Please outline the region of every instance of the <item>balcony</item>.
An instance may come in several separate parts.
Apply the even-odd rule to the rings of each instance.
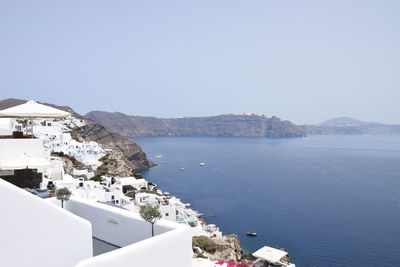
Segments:
[[[191,246],[191,236],[189,227],[165,220],[161,220],[155,224],[155,236],[151,238],[151,225],[141,219],[139,215],[130,211],[99,203],[80,199],[72,199],[65,203],[65,209],[78,216],[90,222],[92,226],[93,248],[93,257],[83,261],[76,267],[126,266],[127,262],[133,266],[159,266],[186,267],[191,266],[191,259],[192,255]],[[49,201],[59,205],[59,202],[54,198]]]
[[[60,202],[53,198],[44,200],[15,186],[0,179],[0,193],[7,201],[0,202],[0,208],[5,216],[0,222],[0,234],[7,245],[7,250],[0,251],[2,266],[63,267],[121,267],[126,266],[139,267],[143,266],[150,267],[190,267],[192,263],[191,232],[189,227],[165,220],[161,220],[155,224],[155,236],[151,238],[151,225],[143,220],[136,213],[95,202],[74,198],[64,203],[65,209],[59,208]],[[24,251],[24,257],[20,256],[21,251]]]

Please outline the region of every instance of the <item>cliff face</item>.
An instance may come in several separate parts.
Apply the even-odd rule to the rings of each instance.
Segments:
[[[84,116],[103,125],[108,129],[115,131],[126,136],[249,136],[272,137],[299,137],[304,136],[304,132],[289,121],[283,121],[276,117],[268,118],[264,116],[256,115],[226,115],[203,117],[170,118],[166,119],[162,118],[137,116],[130,116],[120,113],[114,113],[97,111],[93,111]]]
[[[71,108],[67,106],[59,106],[51,104],[42,103],[72,113],[74,117],[80,118],[85,120],[86,125],[80,128],[74,129],[74,133],[83,140],[88,141],[94,141],[100,143],[105,147],[113,150],[112,157],[116,158],[116,162],[120,162],[116,168],[122,173],[129,173],[129,169],[139,170],[154,166],[155,164],[148,160],[145,154],[140,146],[127,138],[115,132],[107,130],[102,126],[97,123],[78,114]],[[0,101],[0,110],[4,109],[25,103],[27,100],[13,99],[12,98]]]
[[[93,141],[101,144],[107,148],[111,149],[116,152],[121,152],[123,156],[123,159],[128,166],[129,167],[135,170],[145,169],[156,165],[149,160],[148,160],[145,154],[140,146],[127,138],[117,133],[106,130],[103,126],[91,121],[86,121],[86,125],[82,127],[75,129],[74,132],[80,137],[87,141]]]

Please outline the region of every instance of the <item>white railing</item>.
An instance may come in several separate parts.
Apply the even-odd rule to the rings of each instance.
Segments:
[[[66,209],[79,216],[91,222],[93,231],[93,236],[99,239],[123,248],[85,260],[77,265],[77,267],[104,267],[108,266],[119,267],[125,266],[168,267],[190,267],[192,258],[191,242],[191,233],[189,227],[165,220],[161,220],[155,224],[155,237],[151,237],[151,225],[143,220],[137,213],[98,203],[86,200],[76,199],[72,199],[65,204]]]
[[[139,242],[83,261],[75,267],[107,267],[111,266],[116,267],[127,267],[125,266],[140,267],[191,267],[192,263],[191,236],[188,229],[176,229],[171,231]]]
[[[155,224],[155,237],[151,237],[151,225],[140,218],[137,213],[86,200],[71,199],[65,203],[65,209],[59,208],[60,202],[53,198],[46,201],[0,179],[0,194],[3,200],[0,204],[2,215],[0,222],[0,234],[4,249],[0,249],[1,266],[62,267],[123,267],[127,266],[140,267],[191,267],[192,256],[190,228],[170,221],[161,220]],[[123,248],[121,248],[92,258],[92,236]]]

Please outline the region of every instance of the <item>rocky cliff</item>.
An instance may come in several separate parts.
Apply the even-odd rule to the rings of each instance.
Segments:
[[[237,262],[242,260],[243,255],[243,251],[240,245],[239,238],[235,235],[229,235],[220,237],[212,236],[214,237],[200,236],[194,236],[192,240],[192,247],[196,257],[201,257],[210,259],[214,261],[232,261]]]
[[[283,121],[276,117],[268,118],[264,116],[254,114],[244,115],[236,115],[232,114],[206,117],[165,118],[137,116],[131,116],[115,112],[114,113],[97,111],[93,111],[84,116],[103,125],[108,129],[119,133],[126,136],[249,136],[272,137],[299,137],[304,136],[304,132],[289,121]]]
[[[111,156],[116,159],[121,157],[118,153],[122,153],[123,157],[122,157],[126,164],[132,169],[137,170],[148,168],[156,165],[149,160],[148,160],[145,154],[140,146],[129,139],[117,133],[107,130],[102,126],[96,123],[89,120],[90,121],[86,121],[86,125],[82,127],[74,129],[74,133],[79,137],[87,141],[93,141],[102,144],[106,148],[113,150],[114,154]],[[124,168],[121,166],[118,168]]]
[[[59,106],[46,103],[41,103],[43,104],[67,111],[73,114],[74,117],[80,118],[85,120],[86,125],[79,128],[73,129],[73,134],[75,134],[78,139],[89,141],[94,141],[101,144],[105,147],[113,150],[111,157],[113,158],[116,165],[114,170],[120,170],[121,173],[125,174],[129,173],[129,169],[138,170],[147,168],[156,165],[149,160],[148,159],[140,146],[129,139],[115,132],[107,130],[99,124],[78,114],[71,108],[67,106]],[[0,110],[19,105],[27,101],[23,100],[10,98],[0,101]]]

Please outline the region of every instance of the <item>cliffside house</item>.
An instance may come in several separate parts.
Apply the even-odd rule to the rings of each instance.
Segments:
[[[46,155],[42,140],[33,138],[33,126],[32,119],[43,118],[47,118],[56,119],[65,118],[71,115],[70,113],[40,104],[34,101],[28,101],[26,103],[0,111],[0,118],[9,120],[8,124],[10,128],[9,131],[11,135],[0,136],[0,177],[22,188],[38,188],[43,178],[42,172],[37,172],[51,166],[49,155]],[[19,129],[15,128],[16,124],[10,121],[11,119],[19,119],[26,122],[26,134],[24,135],[21,128]]]
[[[254,263],[254,267],[295,267],[295,264],[291,263],[289,259],[288,254],[286,251],[266,246],[265,246],[253,253],[251,254],[257,259]]]

